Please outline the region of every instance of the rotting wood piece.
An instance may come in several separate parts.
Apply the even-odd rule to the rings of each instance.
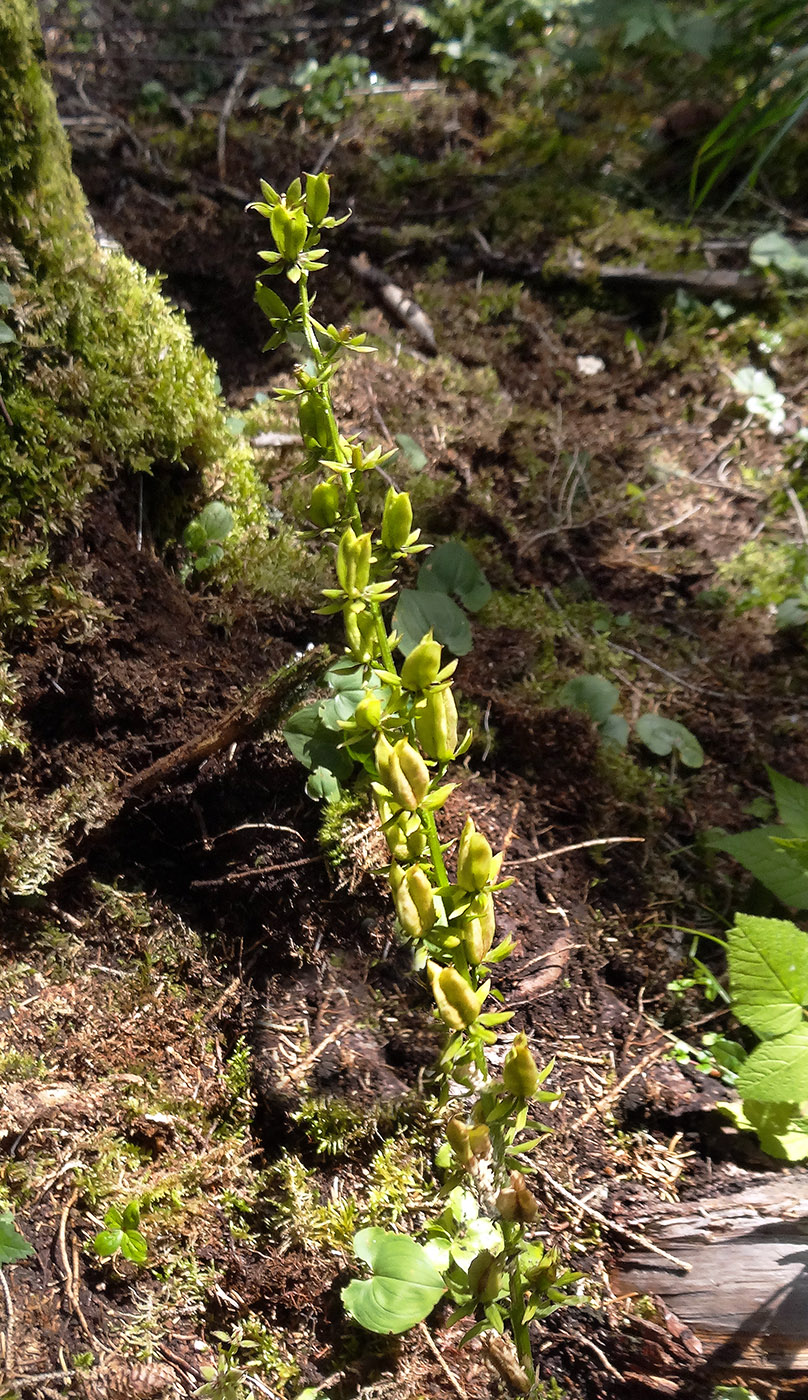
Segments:
[[[168,779],[238,742],[255,737],[274,729],[320,677],[331,659],[328,648],[320,646],[291,661],[257,686],[210,729],[178,747],[126,781],[119,790],[118,796],[121,804],[131,798],[148,796]]]
[[[791,1373],[808,1371],[808,1206],[805,1200],[808,1172],[798,1171],[779,1177],[764,1178],[739,1194],[694,1200],[672,1207],[641,1224],[655,1242],[666,1245],[692,1267],[687,1275],[677,1273],[657,1257],[641,1252],[625,1255],[612,1273],[612,1285],[618,1295],[656,1294],[696,1336],[704,1349],[704,1370],[710,1372]]]

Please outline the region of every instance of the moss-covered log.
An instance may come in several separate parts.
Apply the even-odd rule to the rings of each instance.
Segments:
[[[0,317],[6,329],[0,329],[0,573],[0,638],[47,606],[48,539],[79,521],[89,493],[100,482],[122,472],[147,472],[172,484],[220,494],[234,509],[239,532],[263,526],[262,496],[249,447],[226,431],[213,364],[193,343],[185,320],[161,297],[159,281],[123,255],[99,249],[42,63],[42,46],[34,0],[4,0],[0,6],[0,68],[5,86],[0,111]]]

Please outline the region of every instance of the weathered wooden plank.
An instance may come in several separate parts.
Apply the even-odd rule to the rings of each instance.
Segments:
[[[655,1242],[669,1249],[692,1267],[688,1274],[678,1273],[655,1256],[639,1252],[624,1256],[611,1276],[616,1294],[656,1294],[699,1337],[709,1369],[783,1373],[808,1371],[808,1172],[770,1178],[736,1195],[692,1201],[642,1223],[642,1227]]]

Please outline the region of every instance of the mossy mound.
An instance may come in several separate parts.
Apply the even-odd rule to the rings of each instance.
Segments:
[[[248,443],[234,438],[225,425],[214,364],[194,345],[185,321],[160,294],[159,281],[120,253],[101,250],[96,241],[80,187],[71,170],[69,149],[41,63],[41,44],[35,7],[29,0],[7,0],[0,14],[0,51],[4,56],[7,95],[0,111],[0,230],[0,317],[7,327],[0,352],[3,403],[0,416],[0,576],[0,638],[33,621],[47,605],[47,578],[51,538],[80,522],[90,492],[124,473],[149,473],[158,485],[157,495],[171,531],[185,522],[199,500],[214,494],[231,505],[236,525],[228,544],[225,574],[232,581],[242,570],[240,550],[254,563],[257,543],[265,538],[265,493]]]

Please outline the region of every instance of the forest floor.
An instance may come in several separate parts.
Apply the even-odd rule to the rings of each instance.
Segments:
[[[477,736],[444,819],[447,840],[470,811],[507,857],[499,927],[517,942],[499,983],[560,1092],[539,1157],[540,1232],[584,1278],[579,1305],[554,1313],[536,1333],[543,1396],[708,1396],[716,1382],[750,1378],[745,1365],[720,1365],[658,1307],[624,1297],[615,1269],[660,1204],[724,1193],[785,1170],[716,1112],[721,1081],[669,1057],[674,1042],[730,1023],[697,989],[675,997],[668,984],[687,970],[691,928],[720,935],[748,890],[737,869],[704,846],[709,828],[742,829],[767,795],[766,764],[808,782],[806,655],[802,632],[777,630],[770,607],[741,608],[763,573],[766,546],[805,545],[805,519],[789,495],[784,443],[739,404],[728,379],[777,328],[781,346],[766,355],[795,429],[807,367],[796,314],[779,294],[726,315],[709,302],[538,276],[542,258],[574,244],[599,262],[652,263],[655,237],[667,271],[692,268],[703,234],[610,206],[609,227],[546,228],[533,186],[511,175],[509,233],[496,210],[507,148],[488,164],[504,114],[441,86],[361,102],[334,132],[236,109],[223,129],[221,114],[131,116],[113,52],[82,65],[61,56],[55,28],[48,38],[60,101],[95,220],[127,252],[158,271],[216,361],[237,431],[295,429],[266,399],[291,367],[260,352],[264,333],[250,300],[262,230],[240,202],[262,176],[281,186],[319,160],[334,171],[335,205],[356,211],[334,244],[322,300],[327,317],[366,329],[378,354],[356,358],[334,386],[343,429],[389,445],[406,432],[426,460],[401,455],[394,468],[432,542],[454,535],[470,543],[494,588],[456,677]],[[5,909],[0,992],[0,1185],[36,1255],[10,1269],[3,1337],[10,1394],[193,1395],[211,1361],[222,1368],[221,1394],[295,1395],[307,1385],[335,1397],[495,1396],[504,1386],[483,1347],[436,1323],[393,1341],[360,1335],[343,1317],[338,1291],[352,1273],[351,1237],[362,1223],[419,1225],[438,1208],[427,1097],[439,1040],[424,990],[396,938],[383,880],[380,836],[363,806],[324,849],[302,771],[277,734],[236,742],[142,796],[126,797],[126,780],[212,727],[254,685],[313,643],[341,643],[294,589],[277,598],[185,585],[153,540],[132,480],[98,495],[80,532],[61,541],[61,558],[98,602],[93,616],[41,621],[14,657],[31,754],[9,787],[21,810],[52,811],[51,846],[38,836],[30,868],[53,863],[46,895],[19,896]],[[706,754],[698,770],[652,754],[633,736],[626,751],[604,745],[591,718],[560,703],[563,683],[585,673],[613,680],[628,722],[651,710],[688,727]],[[433,323],[437,354],[388,319],[348,261],[361,250],[407,292]],[[140,1203],[147,1264],[99,1261],[90,1245],[110,1204]],[[277,513],[300,521],[305,496],[293,447],[258,448]],[[764,1367],[753,1382],[760,1395],[775,1394]],[[410,158],[391,175],[386,151]]]

